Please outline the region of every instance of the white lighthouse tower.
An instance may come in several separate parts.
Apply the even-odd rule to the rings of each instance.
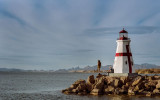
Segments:
[[[119,32],[119,37],[116,42],[117,42],[117,48],[115,56],[114,65],[113,63],[114,73],[132,73],[133,60],[131,51],[130,46],[130,41],[131,41],[129,37],[128,39],[128,33],[123,27],[123,30]]]

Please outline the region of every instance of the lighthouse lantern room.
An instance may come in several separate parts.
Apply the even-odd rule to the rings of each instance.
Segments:
[[[119,33],[119,37],[116,42],[117,42],[117,47],[116,51],[115,58],[113,66],[114,70],[114,73],[132,73],[133,60],[131,51],[130,46],[130,41],[131,41],[129,37],[128,39],[128,33],[123,27],[123,31],[122,29]]]

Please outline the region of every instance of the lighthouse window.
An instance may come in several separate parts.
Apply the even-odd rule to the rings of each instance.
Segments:
[[[127,60],[125,63],[127,64]]]

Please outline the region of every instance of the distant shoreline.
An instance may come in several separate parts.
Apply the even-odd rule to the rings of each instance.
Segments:
[[[109,70],[102,70],[99,72],[96,71],[98,70],[66,70],[60,71],[46,70],[0,70],[0,73],[7,73],[5,72],[10,73],[28,73],[26,72],[35,73],[108,73]],[[160,68],[147,68],[145,69],[137,69],[136,68],[135,73],[142,74],[160,74]]]
[[[150,69],[139,69],[135,70],[136,73],[141,74],[160,74],[160,69],[154,68]]]
[[[73,74],[73,72],[82,73],[107,73],[109,71],[107,70],[103,70],[99,72],[95,70],[75,70],[71,71],[68,72],[72,72]]]
[[[154,68],[150,68],[152,69],[137,69],[136,68],[135,73],[142,74],[160,74],[160,69]],[[79,73],[106,73],[109,71],[107,70],[103,70],[99,72],[98,72],[94,70],[87,70],[89,71],[83,70],[78,70],[74,71],[68,71],[70,72],[74,73],[72,72]]]

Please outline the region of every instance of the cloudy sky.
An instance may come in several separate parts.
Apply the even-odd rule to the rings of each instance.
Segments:
[[[33,69],[51,69],[55,70],[61,68],[69,68],[78,66],[83,67],[87,65],[96,65],[99,58],[103,65],[113,64],[114,57],[116,49],[116,40],[118,36],[119,31],[124,27],[129,33],[129,37],[131,38],[131,49],[133,54],[134,62],[137,64],[148,63],[160,65],[160,1],[158,0],[0,0],[0,68],[10,68]]]

